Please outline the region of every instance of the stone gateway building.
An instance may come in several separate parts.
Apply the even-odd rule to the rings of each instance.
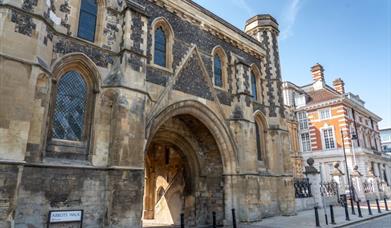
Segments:
[[[236,209],[237,219],[243,222],[256,221],[268,216],[293,214],[295,209],[289,139],[282,95],[278,47],[278,23],[269,15],[255,16],[246,22],[245,33],[189,0],[0,0],[0,227],[47,227],[49,212],[55,210],[83,210],[83,227],[140,227],[149,223],[177,224],[183,212],[187,226],[212,224],[212,212],[216,212],[218,224],[228,223],[232,219],[231,208]],[[65,227],[60,224],[50,224],[50,227]]]

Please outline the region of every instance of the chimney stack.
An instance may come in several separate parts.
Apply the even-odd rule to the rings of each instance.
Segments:
[[[323,66],[318,63],[316,64],[315,65],[311,67],[311,73],[314,81],[317,82],[315,81],[320,81],[324,82],[324,70]]]
[[[344,81],[340,78],[338,78],[334,80],[333,83],[334,89],[339,93],[343,95],[344,93],[345,95]]]

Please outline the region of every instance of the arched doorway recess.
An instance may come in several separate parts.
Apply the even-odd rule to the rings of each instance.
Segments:
[[[153,123],[149,123],[150,136],[146,146],[145,163],[144,219],[144,224],[178,224],[180,220],[180,213],[184,213],[187,225],[204,225],[212,223],[212,211],[216,211],[218,223],[222,224],[226,216],[226,209],[230,210],[233,206],[230,182],[227,178],[236,168],[236,161],[230,137],[226,128],[213,112],[198,102],[185,101],[170,106],[157,115]]]

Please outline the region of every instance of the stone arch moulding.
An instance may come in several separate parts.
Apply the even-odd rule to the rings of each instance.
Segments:
[[[171,71],[173,68],[173,49],[175,37],[174,30],[171,25],[166,18],[162,17],[157,17],[152,21],[151,26],[151,36],[152,40],[151,47],[151,54],[152,58],[150,63],[155,66],[160,67],[160,66],[154,64],[155,36],[155,31],[159,26],[162,27],[163,31],[165,32],[166,38],[166,67],[162,68],[166,68]]]
[[[190,100],[185,100],[169,105],[153,117],[146,125],[146,141],[145,150],[147,149],[161,126],[168,120],[173,117],[180,115],[191,115],[205,125],[213,136],[215,140],[222,159],[224,184],[224,209],[225,219],[230,219],[231,208],[235,208],[239,210],[239,202],[235,192],[235,179],[239,172],[237,154],[238,150],[234,140],[229,130],[222,120],[219,119],[217,115],[206,106],[198,101]]]
[[[102,83],[102,79],[100,74],[95,63],[86,55],[83,53],[76,52],[78,53],[69,53],[58,59],[52,64],[51,70],[53,77],[51,78],[55,81],[64,74],[71,69],[77,69],[81,74],[85,75],[86,80],[87,79],[91,81],[87,82],[93,86],[93,91],[96,93],[100,92],[100,90]]]
[[[216,114],[200,102],[191,100],[186,100],[175,103],[168,106],[154,116],[150,122],[146,126],[146,136],[147,142],[145,148],[149,148],[148,147],[159,128],[169,119],[176,116],[187,114],[192,116],[197,119],[206,126],[214,137],[218,146],[222,159],[224,175],[232,175],[237,174],[238,170],[237,148],[235,143],[229,132],[229,130],[222,121],[218,118]]]
[[[223,48],[219,45],[216,45],[212,50],[211,57],[212,55],[212,68],[213,84],[216,88],[214,77],[215,77],[214,68],[214,59],[215,55],[218,55],[220,57],[221,61],[222,75],[223,85],[221,88],[221,89],[228,90],[229,87],[228,82],[228,58],[226,53]]]

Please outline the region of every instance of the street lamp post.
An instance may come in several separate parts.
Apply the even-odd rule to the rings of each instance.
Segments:
[[[342,130],[341,129],[342,142],[343,152],[344,154],[345,166],[347,178],[349,188],[349,192],[351,200],[351,206],[352,214],[355,214],[353,198],[353,186],[351,185],[350,176],[348,169],[346,153],[344,143],[344,135]]]

